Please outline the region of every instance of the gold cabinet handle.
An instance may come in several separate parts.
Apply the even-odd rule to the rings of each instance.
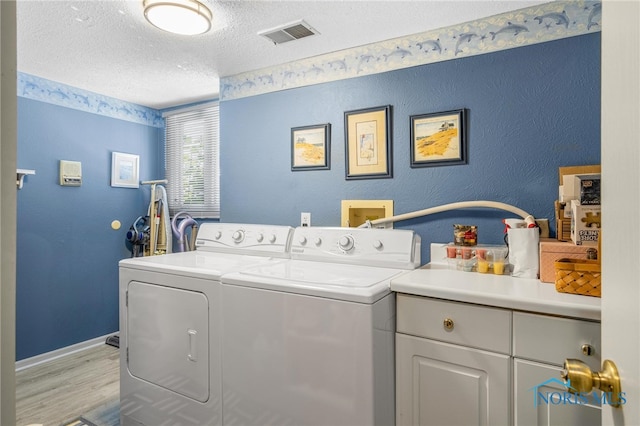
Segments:
[[[580,360],[574,359],[566,359],[561,373],[561,377],[570,393],[583,393],[590,392],[593,387],[611,395],[611,400],[610,405],[616,407],[620,407],[621,403],[620,397],[621,393],[621,383],[617,368],[614,362],[609,360],[603,361],[602,372],[592,372],[590,368]]]
[[[453,320],[449,318],[445,318],[443,322],[443,324],[444,328],[448,331],[450,331],[454,329],[454,322]]]

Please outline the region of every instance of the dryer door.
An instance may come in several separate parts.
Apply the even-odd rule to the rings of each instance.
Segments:
[[[128,369],[131,375],[198,401],[205,402],[209,399],[209,358],[208,299],[203,293],[134,281],[130,281],[128,288],[127,317],[127,333]]]

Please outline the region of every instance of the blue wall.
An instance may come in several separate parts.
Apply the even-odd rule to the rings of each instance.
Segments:
[[[451,202],[484,199],[507,202],[538,216],[553,219],[553,202],[557,196],[558,166],[600,163],[600,32],[532,46],[385,73],[229,101],[221,102],[221,221],[298,225],[301,211],[311,211],[313,225],[339,225],[341,199],[394,199],[396,215]],[[118,331],[118,261],[131,255],[124,241],[126,230],[137,216],[146,213],[149,189],[110,188],[111,151],[140,154],[140,180],[163,177],[163,129],[20,97],[18,101],[18,167],[36,170],[18,193],[17,310],[17,360],[22,359]],[[393,179],[345,181],[343,111],[392,104]],[[469,164],[415,169],[409,167],[409,115],[468,108]],[[423,236],[423,261],[428,261],[429,243],[451,241],[453,223],[478,224],[481,243],[500,243],[502,236],[501,218],[513,216],[501,211],[475,209],[441,214],[396,224],[396,228],[413,228]],[[328,122],[332,124],[331,170],[292,172],[290,161],[290,128]],[[78,188],[58,186],[58,164],[61,159],[83,162],[83,185]],[[116,218],[123,224],[119,231],[112,230],[109,223]]]
[[[149,187],[135,189],[110,187],[111,151],[140,154],[140,180],[158,179],[164,175],[162,154],[163,129],[121,120],[19,97],[18,102],[18,167],[36,170],[36,175],[26,177],[23,189],[18,192],[17,301],[16,327],[18,360],[26,358],[118,331],[118,261],[131,255],[125,244],[126,231],[137,216],[146,214],[149,197]],[[59,160],[81,161],[83,178],[82,187],[63,187],[58,184]],[[116,219],[123,224],[117,232],[109,225]]]
[[[346,80],[221,102],[221,188],[222,222],[256,222],[299,225],[301,211],[312,212],[312,225],[339,225],[341,199],[394,199],[396,215],[452,202],[484,199],[512,204],[540,218],[549,218],[555,233],[553,204],[558,192],[558,166],[600,164],[600,32],[531,46]],[[392,104],[393,179],[345,181],[344,111]],[[468,108],[468,164],[415,169],[410,168],[409,139],[409,115]],[[453,223],[478,224],[480,243],[501,243],[503,229],[502,218],[515,216],[506,212],[487,209],[469,209],[440,214],[395,224],[397,228],[410,228],[420,233],[423,239],[423,261],[428,261],[430,242],[447,242],[452,240]],[[331,170],[292,172],[290,161],[290,128],[328,122],[332,124]]]

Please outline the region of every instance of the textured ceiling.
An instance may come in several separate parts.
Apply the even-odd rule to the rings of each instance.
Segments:
[[[214,15],[213,30],[198,36],[179,36],[164,32],[148,24],[143,17],[142,0],[91,0],[77,1],[55,0],[18,0],[18,71],[133,103],[159,109],[218,97],[219,78],[349,48],[452,25],[527,7],[548,1],[502,0],[437,1],[430,0],[392,1],[280,1],[272,0],[250,1],[241,0],[227,1],[201,0],[209,6]],[[302,19],[318,31],[319,35],[275,46],[257,32]]]

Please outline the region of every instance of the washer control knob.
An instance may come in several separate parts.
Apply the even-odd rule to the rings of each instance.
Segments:
[[[217,240],[221,238],[222,234],[220,231],[217,231],[214,236],[215,239]]]
[[[256,239],[259,243],[263,241],[264,239],[264,235],[262,233],[258,233]]]
[[[344,236],[343,236],[339,239],[338,244],[341,249],[345,251],[348,251],[354,248],[354,240],[352,236],[350,235],[346,235]]]
[[[232,235],[232,239],[237,243],[242,242],[244,239],[244,231],[240,230],[236,230]]]
[[[316,237],[314,241],[314,242],[316,246],[320,246],[322,243],[322,239],[320,237]]]
[[[276,236],[275,234],[271,234],[268,239],[270,243],[274,243],[276,240]]]
[[[381,241],[379,240],[375,240],[373,243],[373,247],[376,249],[381,249],[383,245]]]
[[[305,236],[301,236],[299,239],[300,246],[301,245],[305,245],[307,242],[307,238]]]

